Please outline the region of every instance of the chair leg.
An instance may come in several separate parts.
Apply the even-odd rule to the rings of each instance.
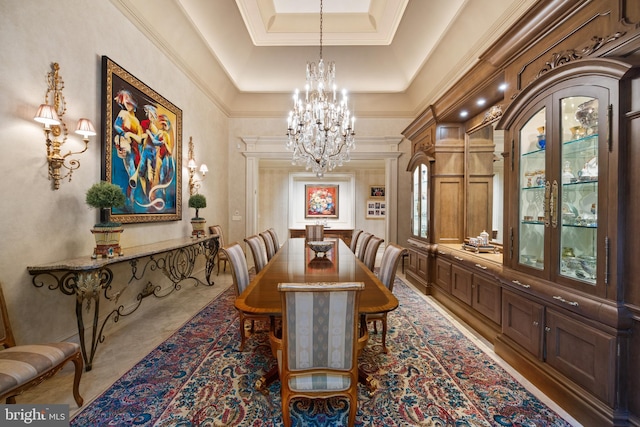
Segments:
[[[377,326],[377,321],[375,320],[373,321],[374,329],[374,333],[376,334],[378,333]]]
[[[290,411],[289,410],[290,403],[289,399],[284,399],[282,402],[282,413],[283,425],[286,427],[290,427],[291,425]]]
[[[348,426],[351,427],[355,426],[355,421],[357,410],[357,395],[354,399],[353,395],[349,400],[349,411],[348,422]]]
[[[241,341],[239,349],[241,352],[244,351],[245,341],[245,322],[244,318],[241,313],[240,318],[240,333]]]
[[[216,257],[217,259],[217,275],[219,275],[220,269],[220,262],[221,262],[218,256]]]
[[[81,352],[78,352],[72,360],[75,366],[75,370],[73,386],[73,395],[76,402],[80,409],[83,405],[83,399],[79,392],[79,386],[84,366],[83,365],[83,361]]]
[[[6,398],[6,404],[16,404],[15,396],[11,396]]]
[[[386,314],[382,319],[383,328],[382,331],[382,339],[383,351],[385,354],[389,352],[388,351],[386,344],[387,326],[387,319]]]

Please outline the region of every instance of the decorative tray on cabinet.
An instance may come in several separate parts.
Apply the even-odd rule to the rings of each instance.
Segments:
[[[476,246],[465,243],[461,247],[466,250],[471,251],[478,253],[497,253],[497,247],[492,245],[484,245]]]

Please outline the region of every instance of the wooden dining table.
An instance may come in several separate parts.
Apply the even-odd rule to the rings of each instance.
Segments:
[[[355,255],[341,239],[335,239],[333,247],[325,254],[318,256],[307,246],[304,238],[293,238],[287,240],[262,270],[258,273],[244,292],[235,299],[235,307],[243,312],[271,317],[273,321],[282,315],[282,309],[280,295],[278,288],[278,283],[335,282],[363,282],[365,287],[361,294],[359,308],[362,325],[366,328],[366,315],[376,313],[392,311],[398,307],[398,300],[388,288]],[[259,391],[266,392],[266,388],[278,375],[276,366],[255,383]],[[375,380],[361,370],[360,379],[372,393],[376,387]]]

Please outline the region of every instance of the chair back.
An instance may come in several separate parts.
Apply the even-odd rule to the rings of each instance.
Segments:
[[[384,240],[376,236],[372,236],[369,240],[365,250],[363,261],[367,267],[370,271],[374,271],[375,263],[378,249],[381,244]]]
[[[391,291],[393,291],[393,286],[395,279],[396,272],[398,264],[402,256],[407,250],[396,244],[390,243],[386,247],[382,257],[380,268],[378,273],[378,277],[383,284]]]
[[[282,283],[277,287],[281,292],[282,307],[283,339],[282,370],[288,373],[280,378],[287,382],[292,389],[309,388],[310,392],[315,386],[320,391],[325,391],[333,386],[323,383],[306,385],[296,380],[295,373],[303,372],[306,378],[312,375],[311,371],[315,369],[346,372],[355,367],[356,376],[352,379],[357,382],[357,345],[359,326],[359,303],[360,291],[365,288],[362,282],[352,283]],[[343,388],[341,384],[334,386]]]
[[[324,240],[324,226],[320,224],[321,225],[306,225],[306,233],[305,235],[306,241],[320,241]]]
[[[219,225],[214,225],[209,227],[209,230],[212,235],[218,235],[219,237],[218,239],[219,247],[223,247],[225,246],[225,242],[221,226]]]
[[[274,244],[275,250],[277,253],[280,248],[280,245],[278,236],[274,228],[270,228],[266,231],[270,233]]]
[[[271,259],[275,254],[275,248],[273,240],[271,235],[268,231],[264,231],[264,232],[259,233],[264,243],[266,250],[267,257],[267,261],[270,261]]]
[[[266,254],[263,248],[262,239],[258,235],[254,235],[244,239],[244,240],[249,246],[253,255],[255,270],[257,274],[263,269],[267,262]]]
[[[357,243],[359,237],[363,231],[364,230],[358,229],[357,229],[352,232],[352,236],[350,246],[351,251],[355,254],[356,253]]]
[[[16,346],[15,341],[10,325],[9,318],[4,297],[2,289],[2,285],[0,283],[0,348],[6,348]]]
[[[246,289],[250,282],[248,269],[244,252],[239,243],[236,242],[228,246],[221,248],[221,251],[226,255],[231,266],[232,275],[237,294],[238,296]]]
[[[360,243],[358,247],[358,251],[357,256],[361,261],[364,261],[364,257],[366,249],[366,245],[367,246],[369,241],[373,236],[373,234],[367,232],[363,232],[360,239]]]

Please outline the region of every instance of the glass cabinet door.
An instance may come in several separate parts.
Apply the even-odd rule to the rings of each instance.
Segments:
[[[519,131],[520,151],[520,173],[519,252],[519,263],[540,270],[544,269],[545,249],[545,227],[550,223],[549,210],[546,202],[550,190],[546,178],[546,107],[543,107],[534,114]]]
[[[598,169],[600,156],[606,160],[607,144],[600,136],[607,125],[598,118],[607,115],[606,107],[608,96],[606,90],[592,88],[576,90],[568,87],[544,99],[523,116],[516,130],[518,195],[517,224],[515,246],[518,251],[515,260],[519,268],[537,276],[560,283],[573,285],[584,290],[594,289],[604,261],[599,260],[598,247],[604,248],[604,242],[598,234],[598,218],[606,218],[606,204],[598,199],[607,196],[599,192],[599,176],[603,176],[603,165]]]
[[[419,164],[414,170],[413,174],[412,201],[413,208],[412,211],[412,232],[414,236],[425,238],[428,238],[428,170],[426,164]]]
[[[560,231],[561,258],[559,268],[559,275],[596,285],[598,205],[598,98],[576,96],[560,99],[560,134],[562,138],[561,151],[561,201],[557,211],[561,218],[553,218]]]

